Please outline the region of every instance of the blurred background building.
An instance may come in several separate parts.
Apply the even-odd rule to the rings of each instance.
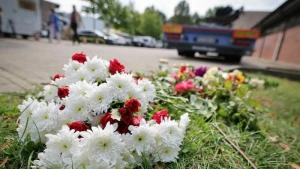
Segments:
[[[252,28],[261,30],[261,36],[256,42],[253,55],[255,57],[273,61],[278,61],[297,64],[300,64],[300,57],[299,53],[300,45],[300,0],[288,0],[276,9],[254,25]]]

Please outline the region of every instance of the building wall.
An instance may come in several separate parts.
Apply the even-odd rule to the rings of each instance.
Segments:
[[[261,58],[271,60],[273,56],[279,33],[272,33],[274,34],[267,35],[265,38],[262,52],[261,53]]]
[[[255,43],[254,50],[252,56],[255,57],[260,57],[260,55],[262,51],[264,43],[264,37],[257,39]]]
[[[300,64],[300,26],[297,26],[286,30],[284,37],[279,54],[277,61],[287,62],[291,63]]]
[[[277,61],[296,64],[300,64],[300,26],[296,26],[288,29],[284,32],[284,38],[283,38],[281,46],[279,50],[278,56],[276,60]],[[277,33],[270,34],[264,37],[260,37],[260,38],[256,40],[256,42],[252,56],[272,61],[279,35],[282,32],[275,32]]]

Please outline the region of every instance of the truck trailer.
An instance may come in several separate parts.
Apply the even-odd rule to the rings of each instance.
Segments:
[[[42,27],[41,20],[41,1],[39,0],[0,0],[0,6],[2,9],[2,16],[1,21],[2,19],[1,28],[2,34],[15,37],[16,35],[20,35],[24,38],[38,34],[41,30],[41,25]]]
[[[240,62],[242,56],[249,56],[252,54],[255,42],[255,40],[259,37],[260,33],[258,30],[252,30],[234,29],[226,27],[210,26],[193,26],[173,24],[167,24],[163,26],[163,42],[165,47],[169,48],[173,48],[177,49],[179,56],[194,57],[196,52],[205,55],[209,52],[216,53],[220,56],[224,56],[226,60],[228,60],[236,62]]]

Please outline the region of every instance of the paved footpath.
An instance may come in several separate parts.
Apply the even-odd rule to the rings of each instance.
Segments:
[[[214,66],[219,66],[225,68],[229,68],[241,65],[264,66],[267,64],[258,65],[256,60],[245,56],[240,64],[230,64],[218,59],[204,58],[198,58],[188,59],[177,56],[176,50],[142,48],[133,47],[88,44],[74,45],[69,41],[63,41],[58,44],[54,43],[50,44],[44,39],[40,41],[26,40],[0,39],[0,92],[16,92],[23,91],[32,87],[36,84],[46,83],[50,81],[50,77],[58,73],[63,73],[62,69],[64,64],[68,62],[69,58],[76,52],[83,52],[89,56],[96,56],[109,60],[116,58],[125,65],[126,70],[138,71],[143,72],[155,71],[158,69],[159,59],[163,58],[169,60],[170,67],[175,64],[189,63],[196,67],[201,65]]]

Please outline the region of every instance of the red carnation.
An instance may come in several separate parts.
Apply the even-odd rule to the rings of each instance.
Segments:
[[[122,116],[127,114],[128,113],[129,113],[126,108],[119,108],[119,110],[118,110],[121,115]]]
[[[81,53],[76,53],[72,56],[72,60],[75,60],[79,62],[79,63],[83,63],[87,61],[86,56],[85,54]]]
[[[65,109],[65,105],[61,105],[59,109],[60,110],[64,110]]]
[[[186,66],[181,66],[180,68],[180,72],[183,73],[186,71]]]
[[[131,125],[133,121],[133,117],[132,113],[127,113],[123,115],[122,115],[120,120],[122,121],[127,125]]]
[[[124,65],[120,64],[122,63],[118,63],[120,62],[116,59],[112,60],[111,59],[109,67],[109,71],[112,75],[117,73],[118,71],[119,73],[124,71],[125,68]]]
[[[162,122],[160,121],[166,117],[169,118],[170,116],[169,117],[168,113],[166,109],[159,111],[155,113],[152,117],[153,121],[154,120],[159,124]]]
[[[116,120],[111,118],[111,114],[112,113],[108,112],[103,116],[101,117],[100,122],[102,126],[102,128],[105,128],[107,123],[110,122],[110,124],[113,124],[119,121]]]
[[[69,93],[69,87],[67,86],[62,87],[58,88],[58,92],[57,93],[60,99],[67,97]]]
[[[54,82],[56,79],[62,78],[66,77],[64,75],[56,74],[53,79]]]
[[[89,128],[90,127],[81,121],[76,121],[68,125],[71,131],[73,129],[76,131],[87,131]]]
[[[129,128],[128,130],[129,125],[126,125],[124,122],[120,121],[118,122],[118,126],[117,130],[120,134],[124,134],[129,133]]]
[[[129,99],[131,100],[127,100],[125,103],[125,106],[128,111],[131,112],[135,113],[138,112],[138,109],[141,105],[137,99]]]

